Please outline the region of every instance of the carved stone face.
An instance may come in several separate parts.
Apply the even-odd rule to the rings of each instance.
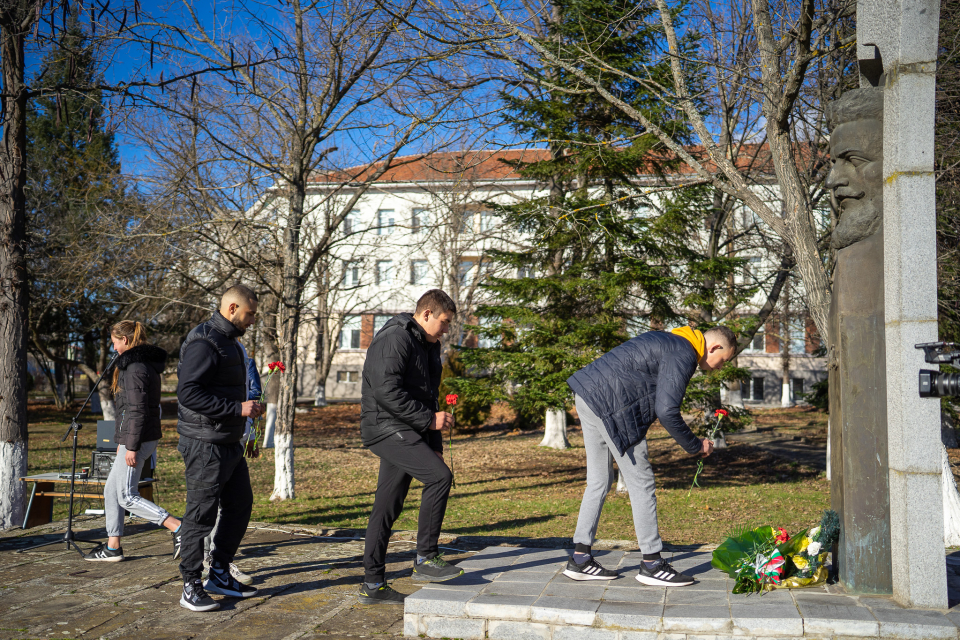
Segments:
[[[839,216],[839,220],[832,237],[832,247],[840,249],[871,236],[881,228],[883,212],[883,144],[882,140],[883,122],[874,118],[840,123],[832,131],[830,139],[831,156],[834,164],[827,178],[826,186],[830,191],[833,204]]]

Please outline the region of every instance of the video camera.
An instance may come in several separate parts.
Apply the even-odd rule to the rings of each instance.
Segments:
[[[960,374],[950,374],[937,371],[921,369],[919,373],[919,396],[924,397],[953,397],[960,396]],[[916,349],[923,349],[926,362],[932,364],[949,364],[954,367],[960,368],[960,351],[955,343],[949,342],[933,342],[914,345]]]

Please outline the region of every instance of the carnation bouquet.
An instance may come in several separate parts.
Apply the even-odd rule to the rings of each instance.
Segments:
[[[827,578],[825,563],[828,552],[839,536],[839,519],[835,511],[825,511],[819,526],[791,538],[784,529],[764,526],[751,530],[741,529],[725,540],[713,553],[712,566],[726,573],[736,581],[732,593],[746,593],[767,591],[777,588],[798,588],[823,584]]]

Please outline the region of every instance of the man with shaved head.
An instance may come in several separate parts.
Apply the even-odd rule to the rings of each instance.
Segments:
[[[257,595],[257,589],[238,582],[229,569],[247,527],[252,509],[253,496],[242,443],[247,418],[258,418],[264,407],[254,400],[247,400],[247,378],[245,354],[238,340],[256,320],[257,294],[248,287],[238,284],[228,289],[222,296],[219,310],[209,320],[190,331],[181,347],[178,368],[178,450],[184,458],[187,495],[186,509],[181,530],[181,572],[184,582],[180,605],[193,611],[210,611],[220,607],[206,592],[243,598]],[[203,541],[217,522],[218,509],[221,517],[214,536],[213,558],[207,580],[201,583],[204,554]]]

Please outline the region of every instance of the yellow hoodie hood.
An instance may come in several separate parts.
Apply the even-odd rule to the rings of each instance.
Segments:
[[[682,327],[671,330],[671,333],[684,338],[689,341],[695,350],[698,356],[698,360],[703,357],[705,350],[705,339],[703,333],[688,326],[684,326]]]

